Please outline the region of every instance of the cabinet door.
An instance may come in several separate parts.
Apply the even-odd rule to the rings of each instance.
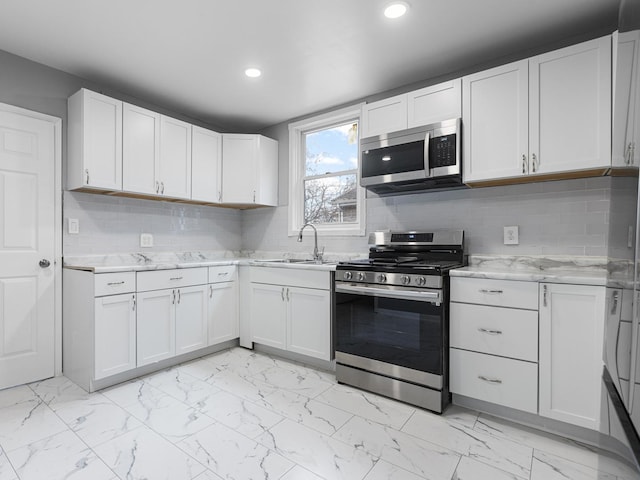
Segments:
[[[223,282],[225,283],[209,284],[208,331],[208,344],[212,345],[239,337],[238,294],[238,288],[236,282]]]
[[[285,296],[287,303],[287,349],[294,352],[329,361],[331,354],[330,331],[330,291],[290,287],[286,287]]]
[[[544,54],[531,58],[529,62],[530,94],[530,157],[531,173],[551,173],[611,166],[611,38],[608,36]]]
[[[408,93],[407,107],[408,109],[408,128],[426,125],[437,122],[450,119],[460,118],[462,114],[461,78],[431,86],[415,91]]]
[[[176,290],[172,289],[138,293],[137,338],[137,363],[138,367],[156,362],[171,357],[175,355],[175,312]]]
[[[160,114],[125,103],[123,107],[123,190],[130,192],[149,194],[159,194],[159,183],[156,175],[159,163],[160,133]]]
[[[87,90],[83,89],[69,98],[69,157],[68,188],[72,189],[85,187],[109,190],[122,190],[122,102],[118,100]]]
[[[246,204],[255,203],[257,192],[257,170],[258,140],[256,135],[232,134],[223,134],[222,196],[223,203],[231,203]]]
[[[612,166],[623,167],[639,163],[633,161],[633,153],[634,130],[636,105],[638,101],[638,63],[640,59],[640,30],[629,31],[613,35],[614,46],[613,44],[614,53],[612,61],[615,60],[614,79],[613,91],[614,89],[612,152]]]
[[[539,411],[540,415],[595,430],[599,430],[601,399],[605,310],[605,287],[557,284],[540,284],[540,307],[539,374]]]
[[[100,297],[95,299],[95,326],[94,330],[95,364],[94,378],[99,379],[135,368],[136,364],[136,327],[135,294],[123,294],[119,295]]]
[[[222,139],[220,134],[216,132],[193,126],[192,129],[192,183],[191,198],[195,200],[209,202],[221,202],[221,167]]]
[[[361,129],[360,138],[364,138],[392,132],[407,128],[407,95],[403,94],[363,105],[362,110]]]
[[[251,283],[251,331],[252,341],[258,343],[282,349],[286,349],[286,314],[287,316],[285,293],[285,287],[277,285],[272,285]]]
[[[207,285],[196,286],[180,288],[176,290],[176,295],[175,338],[176,344],[175,351],[176,355],[182,354],[202,348],[207,346]]]
[[[161,115],[160,156],[158,178],[160,182],[160,194],[164,196],[186,199],[190,199],[191,195],[191,125],[187,123]]]
[[[465,182],[523,176],[528,173],[528,61],[523,60],[464,77],[462,90],[463,100],[463,165]]]

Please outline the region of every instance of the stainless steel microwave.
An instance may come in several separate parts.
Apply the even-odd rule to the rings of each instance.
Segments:
[[[379,194],[403,193],[417,190],[455,188],[463,187],[461,157],[461,120],[457,118],[437,123],[362,139],[360,143],[361,158],[360,185]]]

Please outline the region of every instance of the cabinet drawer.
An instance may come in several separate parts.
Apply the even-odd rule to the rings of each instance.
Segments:
[[[108,273],[94,274],[94,293],[96,297],[119,294],[135,292],[136,288],[136,281],[135,272],[123,272],[119,273]]]
[[[499,357],[451,348],[450,353],[450,392],[473,398],[537,414],[538,394],[538,364]]]
[[[208,279],[209,283],[216,283],[234,281],[237,279],[237,269],[235,265],[226,265],[222,266],[213,266],[208,268]]]
[[[537,282],[486,279],[459,277],[453,277],[451,280],[451,301],[478,304],[528,309],[533,310],[538,310],[538,286]]]
[[[450,343],[453,347],[534,362],[538,361],[538,311],[459,303],[451,302],[450,307]]]
[[[208,273],[206,267],[195,268],[175,269],[166,270],[146,271],[137,273],[137,289],[139,292],[144,291],[156,290],[193,285],[199,285],[208,283]]]

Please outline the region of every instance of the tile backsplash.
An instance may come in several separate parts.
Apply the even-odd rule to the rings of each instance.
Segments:
[[[390,197],[372,196],[366,200],[367,216],[367,233],[380,229],[421,229],[460,228],[465,230],[467,252],[473,254],[606,256],[608,252],[608,233],[610,208],[622,181],[611,177],[590,178],[485,188],[423,193]],[[222,208],[71,192],[64,192],[64,252],[68,255],[157,251],[226,250],[270,251],[300,253],[312,252],[312,238],[306,236],[301,244],[296,241],[296,237],[288,235],[287,206],[242,211]],[[319,237],[319,243],[327,253],[367,253],[367,235],[354,237]],[[503,226],[519,225],[519,245],[503,245]],[[140,233],[152,233],[155,245],[149,249],[140,247]],[[68,218],[79,218],[80,234],[70,235],[67,228]]]
[[[607,256],[608,220],[612,185],[612,177],[589,178],[506,186],[424,193],[387,197],[372,196],[366,200],[367,233],[380,229],[426,229],[459,228],[465,230],[467,253],[479,254],[518,255],[556,255]],[[247,250],[311,251],[312,246],[306,237],[302,244],[296,242],[296,237],[287,237],[287,206],[281,206],[276,209],[248,211],[243,214],[242,245]],[[367,252],[367,235],[363,237],[319,237],[319,244],[325,246],[327,252]],[[503,226],[519,225],[519,245],[503,245]]]
[[[231,209],[149,200],[64,191],[64,207],[63,246],[65,255],[167,251],[221,250],[230,251],[240,250],[241,232],[241,211]],[[149,233],[153,235],[154,247],[140,247],[140,233]],[[79,220],[79,234],[68,234],[68,218],[75,218]]]

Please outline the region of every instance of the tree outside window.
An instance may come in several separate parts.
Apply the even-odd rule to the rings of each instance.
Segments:
[[[304,134],[305,159],[304,194],[304,223],[324,224],[335,223],[352,223],[358,221],[357,208],[358,128],[357,120],[333,126]]]
[[[289,236],[296,236],[304,223],[313,223],[320,235],[364,235],[366,222],[364,205],[365,193],[363,188],[358,185],[359,174],[359,122],[362,105],[355,105],[289,124],[289,201],[288,212]]]

